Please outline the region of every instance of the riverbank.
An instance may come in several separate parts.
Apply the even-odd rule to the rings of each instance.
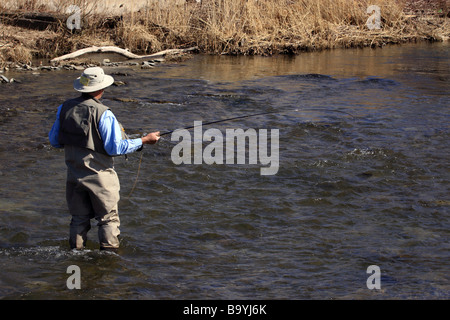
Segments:
[[[65,22],[77,12],[68,13],[69,1],[6,1],[0,9],[2,13],[13,12],[13,18],[0,18],[0,69],[20,63],[30,65],[33,59],[49,60],[58,56],[91,46],[118,46],[139,54],[150,54],[164,49],[197,47],[201,53],[220,54],[253,55],[296,54],[301,52],[337,48],[364,47],[381,47],[385,45],[419,41],[445,41],[449,39],[448,6],[447,1],[437,0],[406,1],[392,0],[363,1],[349,0],[258,1],[254,0],[196,1],[167,0],[163,1],[134,1],[130,4],[113,0],[95,1],[83,6],[81,1],[70,1],[80,8],[80,28],[69,29]],[[29,12],[54,16],[56,22],[46,28],[17,23],[19,17]],[[377,12],[366,13],[370,4],[380,8],[380,21],[368,19],[377,16]]]

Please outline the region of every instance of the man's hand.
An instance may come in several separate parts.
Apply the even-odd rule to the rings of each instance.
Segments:
[[[141,138],[143,144],[155,144],[160,138],[160,132],[158,131],[159,132],[154,132],[150,133],[145,136]]]

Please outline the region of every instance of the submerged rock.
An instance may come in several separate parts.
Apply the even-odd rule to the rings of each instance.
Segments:
[[[122,72],[114,72],[112,73],[111,74],[111,75],[118,76],[123,76],[127,77],[131,75],[130,74]]]
[[[147,69],[154,68],[155,64],[153,62],[149,61],[143,61],[141,65],[142,70],[143,69]]]
[[[51,66],[40,66],[39,69],[41,70],[54,71],[61,70],[61,67]]]
[[[21,83],[21,81],[13,78],[8,79],[6,76],[0,74],[0,83]]]
[[[123,102],[140,102],[136,99],[128,98],[124,98],[117,97],[113,98],[113,100]]]
[[[10,81],[8,78],[3,75],[0,75],[0,83],[9,83]]]
[[[62,66],[63,69],[68,70],[84,70],[85,68],[81,66],[79,66],[72,64],[66,64]]]

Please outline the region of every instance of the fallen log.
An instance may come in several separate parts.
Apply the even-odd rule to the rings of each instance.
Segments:
[[[152,54],[148,55],[137,55],[125,49],[113,46],[107,46],[99,47],[94,46],[82,49],[81,49],[71,53],[52,59],[51,62],[58,62],[64,60],[75,58],[88,53],[117,53],[126,57],[130,59],[145,59],[158,57],[163,56],[169,54],[177,54],[184,53],[197,50],[197,47],[193,47],[185,49],[169,49]]]
[[[33,12],[29,13],[15,12],[0,12],[0,18],[3,23],[20,27],[29,29],[42,30],[49,30],[56,31],[59,26],[64,24],[67,17],[61,14],[41,13],[37,13]]]

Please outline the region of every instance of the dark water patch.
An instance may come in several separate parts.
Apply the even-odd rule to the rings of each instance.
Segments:
[[[290,80],[304,80],[331,81],[336,81],[336,79],[329,75],[320,74],[314,73],[310,73],[306,74],[300,74],[286,75],[275,77],[278,78]]]
[[[366,85],[373,88],[379,87],[388,88],[400,85],[398,82],[390,79],[386,79],[375,77],[368,77],[366,78],[361,80],[357,80],[357,83],[361,85]]]

